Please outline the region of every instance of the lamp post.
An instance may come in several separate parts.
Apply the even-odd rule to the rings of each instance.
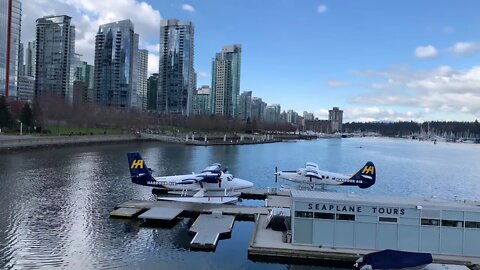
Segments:
[[[20,136],[22,136],[23,132],[23,124],[20,120],[16,120],[20,123]]]

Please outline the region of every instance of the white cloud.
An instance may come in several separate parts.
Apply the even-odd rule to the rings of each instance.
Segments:
[[[371,107],[363,107],[343,108],[344,122],[362,122],[385,121],[408,121],[412,120],[422,122],[423,120],[423,114],[414,112],[408,110],[405,112],[401,112],[391,109],[387,109],[381,108],[377,106]],[[328,109],[319,109],[314,112],[315,116],[321,119],[328,119]]]
[[[367,107],[365,108],[348,108],[344,109],[344,114],[345,122],[350,122],[354,121],[359,122],[387,121],[408,121],[412,120],[421,122],[423,119],[422,115],[418,113],[410,111],[402,112],[396,111],[392,109],[384,109],[377,107]]]
[[[319,109],[315,111],[314,112],[314,116],[320,119],[328,119],[329,114],[328,109]]]
[[[456,114],[470,115],[473,120],[480,112],[480,66],[476,66],[465,70],[455,70],[448,66],[442,66],[435,69],[428,71],[405,72],[404,70],[399,73],[392,71],[379,71],[377,76],[383,79],[383,82],[372,82],[372,92],[354,97],[352,101],[358,104],[382,106],[403,106],[423,110],[428,113],[445,112]]]
[[[457,42],[449,49],[453,52],[461,55],[470,54],[480,50],[480,42]]]
[[[195,10],[193,6],[189,4],[182,4],[182,10],[190,12],[194,12]]]
[[[428,46],[420,46],[416,47],[415,52],[415,56],[418,58],[432,58],[438,56],[438,52],[436,48],[435,47],[431,45],[426,45]]]
[[[150,75],[154,73],[158,73],[159,71],[159,56],[151,53],[149,53],[148,56],[148,74]]]
[[[76,28],[76,52],[83,55],[83,60],[93,63],[94,57],[95,36],[98,29],[99,25],[120,20],[129,19],[134,23],[135,32],[139,34],[141,44],[148,43],[153,44],[159,41],[159,26],[161,17],[159,11],[154,9],[151,5],[143,1],[137,0],[104,0],[100,1],[96,0],[52,0],[48,1],[42,0],[29,0],[28,3],[23,5],[22,27],[22,39],[24,43],[33,40],[35,37],[36,25],[35,20],[46,15],[61,15],[65,14],[72,17],[72,23]]]
[[[160,49],[160,45],[159,43],[155,44],[151,44],[146,43],[143,47],[149,51],[149,53],[153,53],[158,54]]]
[[[202,71],[198,71],[197,74],[198,78],[200,78],[204,79],[209,77],[207,72]]]
[[[317,12],[321,14],[322,13],[326,12],[328,8],[327,7],[327,6],[323,4],[319,4],[321,5],[318,5],[317,10]]]
[[[326,82],[327,86],[327,87],[332,88],[343,88],[349,85],[348,84],[346,81],[338,80],[331,80]]]

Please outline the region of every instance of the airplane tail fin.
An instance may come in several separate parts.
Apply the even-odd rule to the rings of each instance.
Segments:
[[[362,169],[361,169],[349,179],[358,181],[358,186],[363,189],[368,188],[373,185],[375,184],[376,178],[375,165],[370,161],[364,165]]]
[[[127,153],[128,159],[128,161],[131,177],[133,183],[142,185],[146,185],[148,181],[155,181],[151,174],[151,171],[147,166],[142,158],[138,152]]]

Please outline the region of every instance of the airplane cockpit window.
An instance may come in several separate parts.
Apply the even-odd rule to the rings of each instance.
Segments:
[[[228,176],[227,179],[228,181],[232,181],[233,180],[233,176]]]

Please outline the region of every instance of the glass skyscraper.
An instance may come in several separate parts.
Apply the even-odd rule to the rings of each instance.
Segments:
[[[148,78],[147,83],[147,110],[157,110],[157,101],[158,81],[158,77],[159,79],[158,73],[154,73]]]
[[[147,108],[147,88],[148,66],[148,50],[142,49],[143,50],[138,50],[137,65],[138,70],[137,93],[137,106],[139,109],[146,110]]]
[[[197,92],[193,95],[192,102],[192,114],[199,115],[208,115],[211,113],[210,104],[210,94],[211,90],[209,86],[205,85],[204,85],[196,91]]]
[[[36,20],[37,24],[36,39],[36,68],[35,93],[37,97],[49,93],[64,97],[66,101],[73,102],[73,95],[74,65],[73,65],[75,54],[75,28],[71,23],[71,17],[64,15],[59,16],[47,16]]]
[[[169,20],[162,20],[160,24],[160,42],[158,96],[157,110],[163,113],[189,115],[191,110],[192,95],[196,87],[194,84],[195,78],[193,65],[194,63],[194,27],[193,22],[171,19]]]
[[[99,104],[116,107],[129,107],[136,106],[136,83],[133,79],[134,72],[133,71],[136,65],[135,61],[136,51],[138,48],[138,37],[135,36],[133,23],[129,20],[120,21],[101,25],[96,36],[95,50],[94,77],[94,100]]]
[[[244,91],[240,96],[239,100],[238,111],[238,118],[242,120],[246,120],[252,117],[252,91]]]
[[[238,100],[240,88],[240,78],[241,56],[241,45],[235,45],[224,46],[221,52],[217,53],[212,65],[212,85],[211,104],[212,114],[221,115],[231,118],[238,116]]]
[[[31,41],[30,43],[29,41],[26,49],[25,74],[28,76],[35,77],[36,49],[36,43],[35,41]]]
[[[0,0],[0,96],[4,95],[8,97],[17,97],[18,76],[19,66],[18,55],[20,47],[21,15],[21,2],[17,0]]]
[[[260,122],[262,122],[264,121],[265,109],[267,105],[266,103],[262,101],[262,99],[257,97],[253,97],[252,100],[251,108],[251,112],[252,120],[255,119]]]

